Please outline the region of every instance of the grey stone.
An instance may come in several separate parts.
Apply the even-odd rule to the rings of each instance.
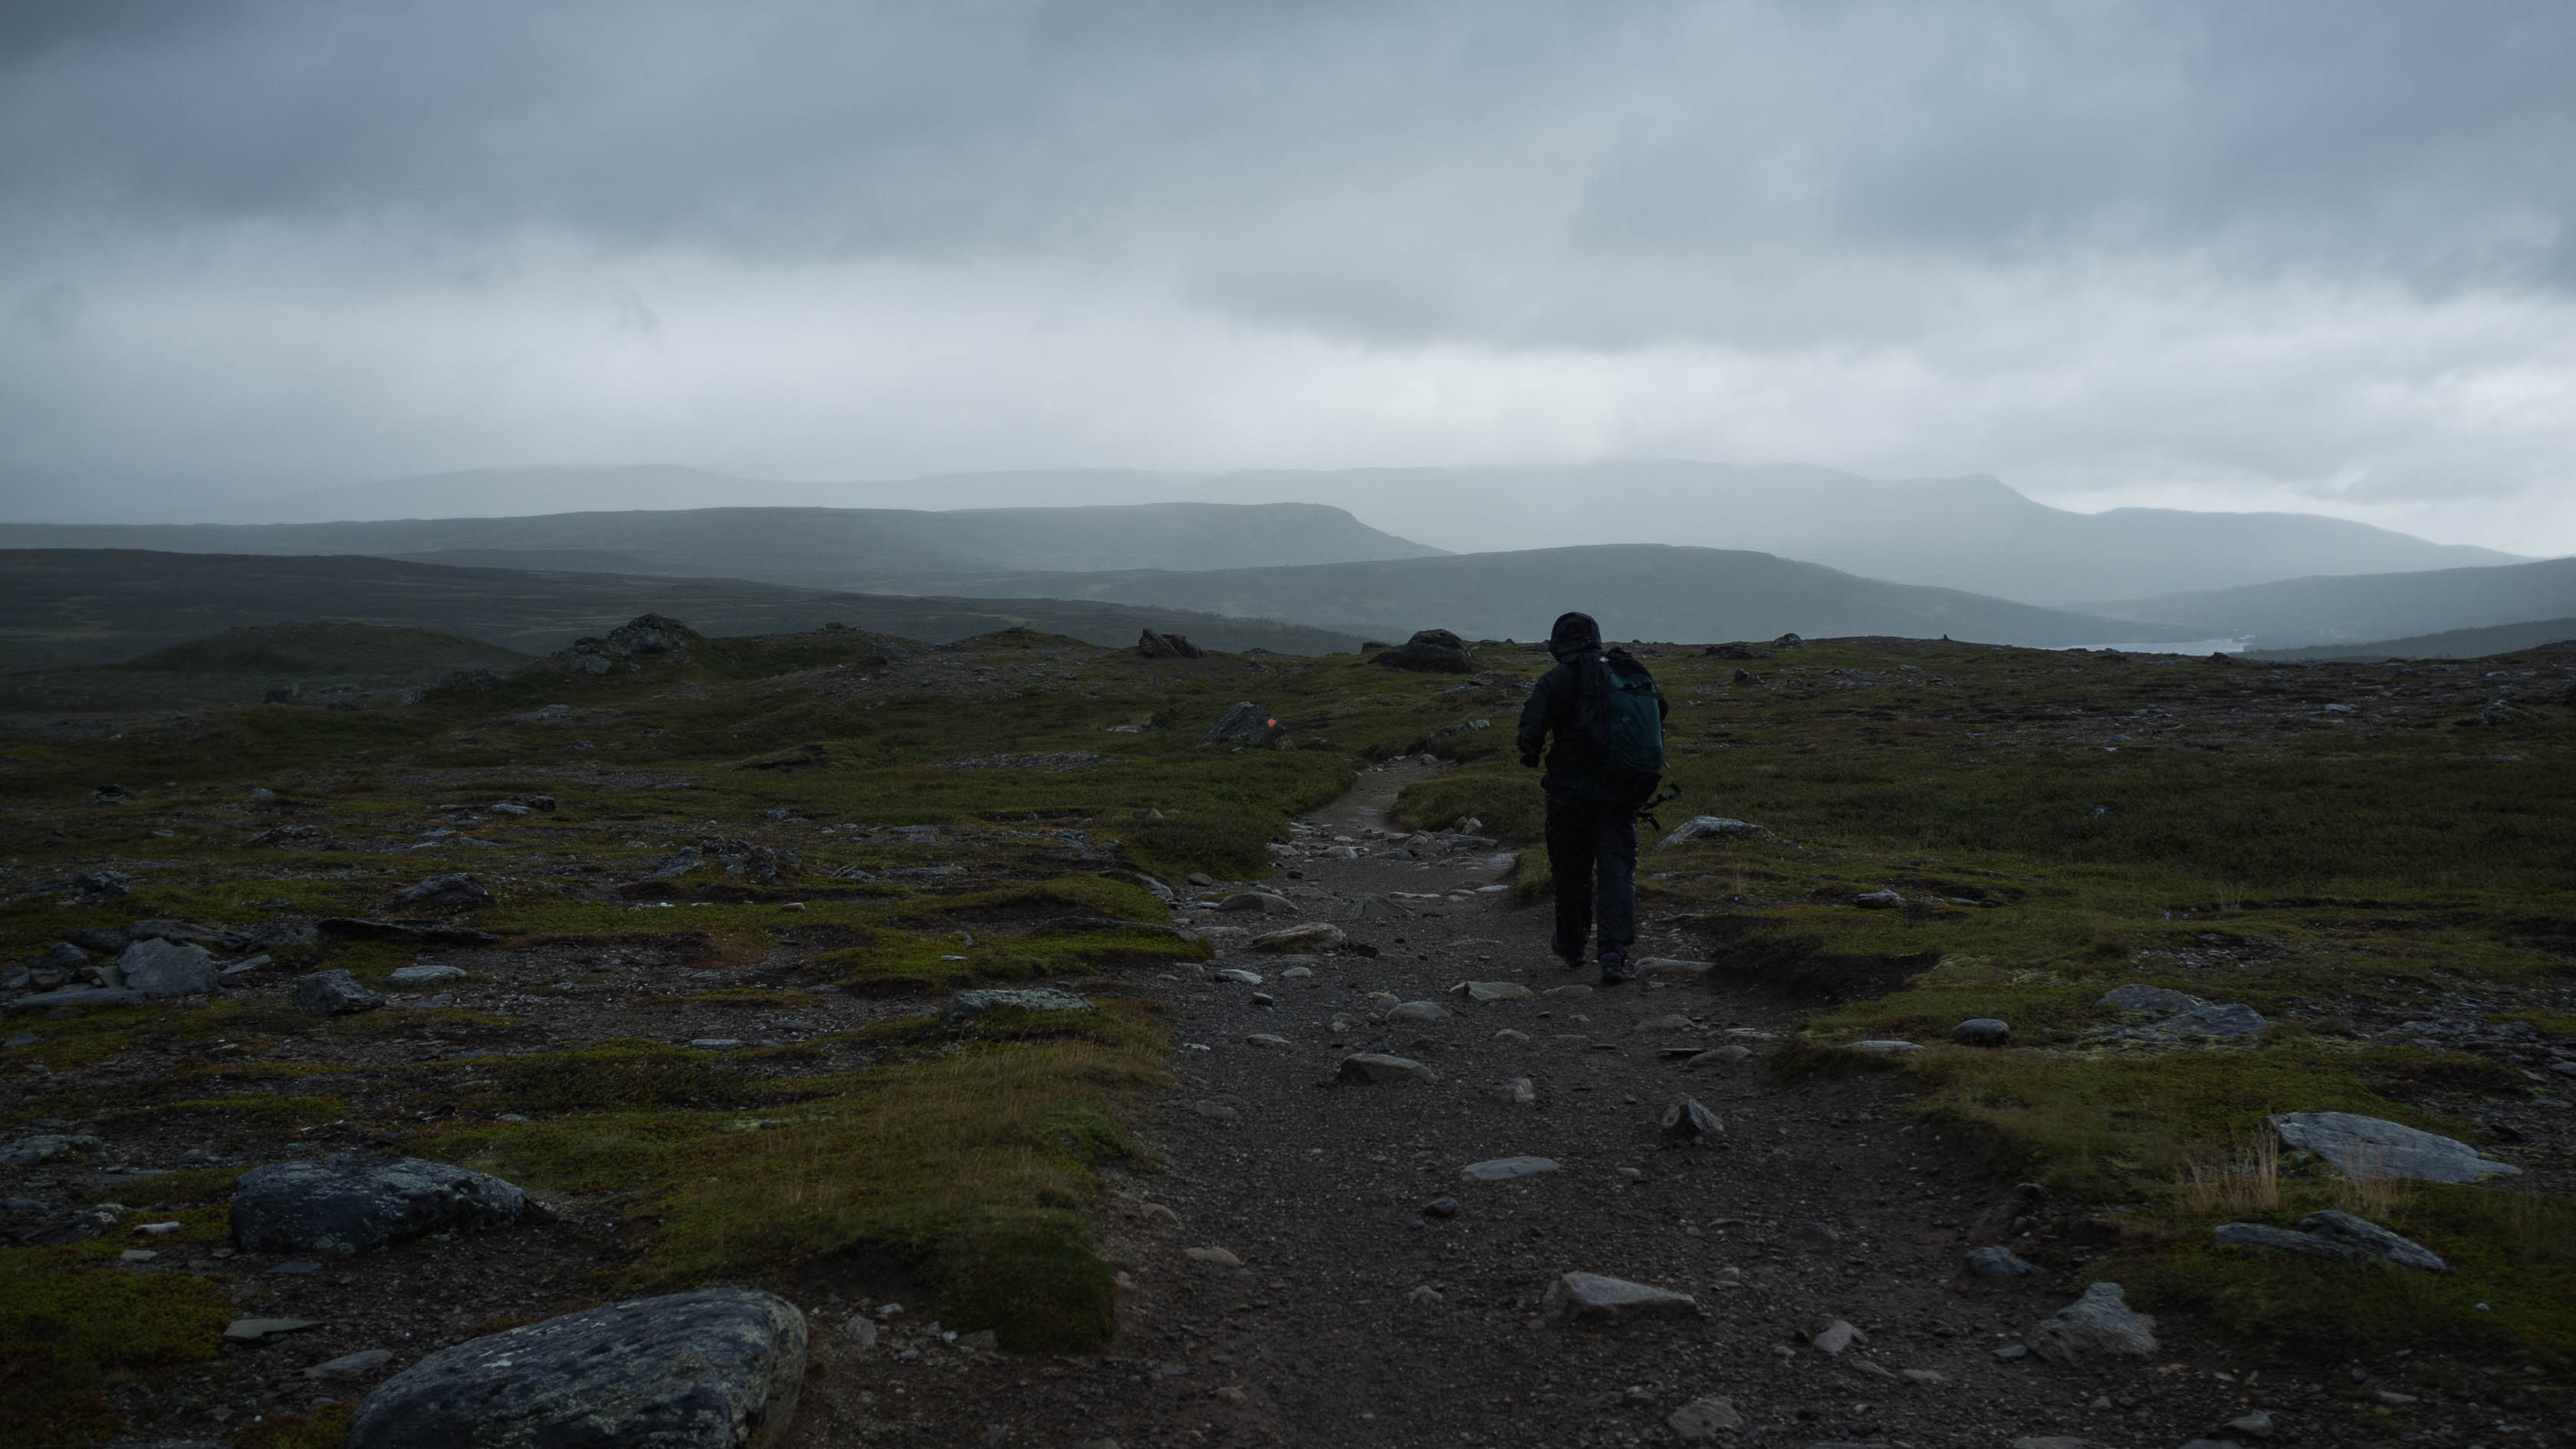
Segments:
[[[1711,815],[1700,815],[1688,819],[1665,836],[1659,848],[1671,847],[1692,840],[1758,833],[1759,827],[1741,820]]]
[[[1870,1039],[1852,1043],[1855,1050],[1878,1055],[1903,1055],[1921,1051],[1921,1044],[1899,1039]]]
[[[2274,1431],[2274,1424],[2268,1412],[2258,1410],[2227,1422],[2224,1427],[2240,1434],[2255,1438],[2269,1438]]]
[[[1230,743],[1248,746],[1267,744],[1278,736],[1279,730],[1274,720],[1254,702],[1243,701],[1227,708],[1203,737],[1202,743]]]
[[[1328,922],[1314,921],[1255,936],[1249,943],[1250,950],[1272,954],[1311,954],[1327,952],[1342,944],[1346,938],[1340,928]]]
[[[1459,1206],[1455,1198],[1444,1195],[1436,1197],[1425,1203],[1421,1210],[1427,1216],[1446,1218],[1456,1216]]]
[[[1606,1323],[1638,1318],[1688,1316],[1699,1308],[1694,1297],[1674,1291],[1607,1276],[1578,1271],[1564,1273],[1551,1283],[1541,1302],[1542,1317],[1553,1323]]]
[[[1232,894],[1219,901],[1214,908],[1220,911],[1254,911],[1266,914],[1289,915],[1298,914],[1297,907],[1285,897],[1272,892],[1258,891],[1245,891]]]
[[[1710,1441],[1743,1425],[1742,1417],[1729,1400],[1721,1397],[1704,1397],[1690,1402],[1673,1411],[1666,1421],[1676,1438],[1684,1442]]]
[[[1509,1080],[1494,1092],[1496,1099],[1508,1105],[1523,1106],[1532,1105],[1537,1101],[1533,1079],[1524,1076]]]
[[[1475,651],[1450,630],[1434,628],[1416,631],[1403,646],[1378,653],[1370,661],[1383,667],[1416,672],[1469,673],[1476,667]]]
[[[2235,1039],[2259,1035],[2268,1025],[2266,1019],[2249,1007],[2241,1004],[2205,1003],[2149,1026],[2127,1028],[2117,1034],[2132,1039],[2172,1042],[2197,1037]]]
[[[461,968],[450,965],[434,964],[417,964],[396,969],[387,980],[393,986],[409,988],[430,985],[441,982],[462,980],[469,974]]]
[[[1255,1033],[1247,1036],[1245,1041],[1249,1044],[1267,1047],[1284,1048],[1293,1046],[1293,1042],[1288,1038],[1272,1033]]]
[[[1853,905],[1867,909],[1885,909],[1901,907],[1905,904],[1905,897],[1891,888],[1857,894],[1851,899]]]
[[[525,1193],[502,1179],[434,1162],[345,1155],[314,1161],[283,1163],[251,1169],[238,1180],[229,1211],[234,1240],[252,1252],[348,1255],[439,1231],[480,1231],[517,1222],[529,1208]]]
[[[1854,1343],[1865,1341],[1865,1336],[1853,1325],[1843,1319],[1834,1319],[1823,1326],[1810,1339],[1811,1347],[1830,1356],[1838,1356]]]
[[[412,906],[432,906],[450,909],[473,909],[491,905],[494,899],[490,891],[470,875],[457,873],[430,877],[398,892],[394,898],[397,903]]]
[[[1245,968],[1223,968],[1210,973],[1214,979],[1249,985],[1258,985],[1263,984],[1264,977]]]
[[[293,986],[293,1000],[296,1010],[307,1015],[341,1015],[358,1013],[381,1006],[384,999],[381,994],[356,982],[346,969],[332,968],[298,977]]]
[[[2151,1357],[2157,1350],[2153,1317],[2137,1314],[2127,1306],[2120,1284],[2104,1281],[2090,1285],[2080,1299],[2039,1324],[2030,1335],[2030,1348],[2043,1359],[2065,1367],[2078,1367],[2103,1359]]]
[[[15,1168],[30,1168],[59,1157],[96,1152],[103,1148],[103,1140],[93,1135],[81,1134],[41,1134],[18,1139],[0,1146],[0,1163]]]
[[[1970,1250],[1966,1256],[1967,1267],[1976,1277],[2001,1278],[2027,1275],[2036,1271],[2033,1265],[2022,1259],[2008,1248],[1997,1246],[1988,1246]]]
[[[2096,1002],[2097,1007],[2125,1012],[2180,1012],[2209,1004],[2206,1000],[2177,990],[2136,983],[2122,985],[2103,994]]]
[[[1514,982],[1468,981],[1453,987],[1452,991],[1466,996],[1472,1001],[1482,1003],[1504,1000],[1530,998],[1536,994],[1524,985]]]
[[[225,1329],[223,1337],[231,1341],[256,1343],[322,1326],[322,1321],[269,1317],[235,1319]]]
[[[2213,1231],[2213,1241],[2219,1245],[2298,1253],[2340,1261],[2386,1261],[2426,1271],[2443,1271],[2446,1265],[2441,1258],[2408,1239],[2359,1217],[2336,1211],[2309,1214],[2294,1231],[2246,1221],[2218,1225]]]
[[[1345,919],[1357,921],[1376,919],[1405,919],[1411,913],[1382,894],[1367,893],[1356,897],[1345,913]]]
[[[1994,1350],[1992,1356],[2007,1361],[2019,1360],[2029,1356],[2030,1349],[2024,1344],[2011,1344]]]
[[[1036,1011],[1085,1011],[1093,1009],[1092,1003],[1078,994],[1053,987],[976,989],[958,992],[945,1006],[943,1014],[949,1020],[965,1019],[996,1008]]]
[[[1992,1018],[1974,1018],[1960,1022],[1952,1029],[1951,1038],[1955,1043],[1977,1047],[2002,1047],[2010,1042],[2010,1027],[2003,1021]]]
[[[712,1289],[609,1305],[478,1338],[431,1355],[378,1387],[360,1406],[350,1424],[346,1449],[763,1449],[782,1440],[792,1419],[806,1364],[808,1330],[798,1309],[771,1294],[743,1289]]]
[[[2414,1179],[2441,1182],[2469,1182],[2493,1174],[2518,1175],[2520,1168],[2482,1158],[2476,1149],[2458,1141],[2376,1118],[2341,1112],[2302,1112],[2273,1116],[2270,1121],[2286,1145],[2316,1153],[2352,1179]]]
[[[851,1315],[842,1326],[844,1333],[862,1349],[874,1349],[880,1341],[880,1330],[876,1322],[863,1313]]]
[[[1687,979],[1705,976],[1714,968],[1713,963],[1679,958],[1647,957],[1633,962],[1634,969],[1643,975]]]
[[[1691,1096],[1685,1095],[1673,1103],[1663,1115],[1661,1129],[1667,1137],[1683,1138],[1695,1142],[1711,1136],[1723,1135],[1724,1126],[1717,1114]]]
[[[1731,1065],[1749,1059],[1753,1054],[1750,1049],[1738,1044],[1731,1043],[1713,1049],[1699,1052],[1688,1058],[1684,1064],[1692,1068]]]
[[[89,954],[70,941],[58,941],[30,960],[27,964],[30,969],[47,969],[67,972],[87,964],[90,959]]]
[[[2065,1435],[2022,1436],[2012,1441],[2011,1449],[2106,1449],[2102,1445],[2079,1436]]]
[[[1337,1076],[1343,1083],[1374,1084],[1412,1080],[1435,1084],[1440,1079],[1435,1070],[1419,1062],[1392,1055],[1376,1053],[1357,1053],[1342,1059],[1337,1068]]]
[[[1451,1014],[1446,1008],[1429,1001],[1401,1002],[1386,1011],[1384,1019],[1390,1023],[1433,1023],[1449,1019]]]
[[[345,1354],[304,1370],[308,1377],[323,1379],[359,1378],[373,1373],[392,1360],[393,1354],[390,1350],[374,1349]]]
[[[1469,1164],[1461,1169],[1461,1177],[1467,1180],[1481,1182],[1497,1182],[1559,1171],[1562,1165],[1550,1158],[1523,1155],[1482,1161]]]
[[[18,998],[0,1006],[0,1014],[15,1015],[29,1014],[63,1008],[84,1008],[142,1004],[148,999],[141,992],[121,987],[68,987]]]

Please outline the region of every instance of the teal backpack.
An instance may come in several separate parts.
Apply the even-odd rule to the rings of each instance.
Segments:
[[[1611,767],[1612,795],[1642,800],[1652,794],[1666,767],[1660,692],[1647,669],[1623,649],[1591,654],[1582,665],[1580,718],[1586,732]]]

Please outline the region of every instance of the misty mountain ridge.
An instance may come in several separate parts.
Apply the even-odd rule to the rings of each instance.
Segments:
[[[2522,562],[2515,554],[2442,543],[2325,515],[2121,508],[2088,515],[2036,502],[1991,475],[1878,480],[1823,466],[1649,459],[1558,465],[1167,472],[1126,469],[1005,470],[843,484],[764,482],[674,466],[502,469],[425,476],[309,493],[273,506],[296,517],[362,519],[700,507],[715,497],[772,505],[914,508],[926,497],[958,509],[1292,502],[1340,507],[1375,529],[1456,553],[1650,541],[1773,553],[1887,581],[1949,587],[2050,607],[2109,597],[2139,598],[2307,576],[2407,571]],[[1029,560],[1025,568],[1200,567],[1139,560],[1124,564]],[[1217,560],[1210,567],[1343,561],[1313,556]]]
[[[0,525],[0,548],[122,548],[245,555],[374,555],[427,563],[743,579],[833,589],[870,574],[994,570],[1230,567],[1424,556],[1438,551],[1367,527],[1342,510],[1317,504],[1179,504],[933,511],[742,507],[267,525]]]
[[[1544,639],[1556,614],[1575,608],[1594,614],[1611,637],[1686,642],[1765,638],[1792,632],[1815,637],[1875,636],[1934,637],[2045,647],[2184,641],[2204,637],[2185,629],[2124,622],[1946,589],[1889,583],[1760,552],[1629,543],[1420,558],[1228,570],[1052,572],[888,578],[867,587],[969,598],[1079,598],[1234,616],[1291,619],[1313,626],[1399,639],[1410,628],[1437,624],[1470,637]]]

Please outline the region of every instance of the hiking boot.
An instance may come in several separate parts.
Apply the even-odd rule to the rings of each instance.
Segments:
[[[1623,984],[1634,978],[1624,950],[1605,950],[1600,953],[1601,984],[1605,986]]]
[[[1561,963],[1564,969],[1571,971],[1580,971],[1585,964],[1581,950],[1568,951],[1552,948],[1552,952]]]

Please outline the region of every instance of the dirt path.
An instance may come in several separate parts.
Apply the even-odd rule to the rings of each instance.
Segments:
[[[1117,1174],[1109,1253],[1128,1268],[1118,1349],[1102,1358],[1017,1360],[936,1349],[893,1366],[834,1347],[800,1438],[809,1443],[1020,1444],[1566,1445],[1674,1442],[1667,1415],[1701,1396],[1725,1396],[1744,1417],[1729,1442],[1994,1446],[2037,1434],[2169,1449],[2250,1411],[2262,1394],[2215,1378],[2219,1353],[2172,1336],[2152,1361],[2077,1372],[1995,1355],[2069,1299],[2062,1268],[1993,1284],[1963,1271],[1970,1226],[2007,1189],[1903,1112],[1910,1079],[1896,1071],[1784,1082],[1761,1053],[1813,1008],[1691,978],[1598,990],[1547,955],[1545,912],[1509,907],[1498,851],[1470,846],[1412,861],[1375,859],[1395,792],[1429,768],[1409,761],[1365,774],[1357,790],[1310,818],[1276,880],[1308,919],[1333,919],[1374,954],[1277,957],[1236,949],[1168,992],[1184,1043],[1173,1064],[1181,1088],[1148,1123],[1163,1171]],[[1551,1279],[1575,1269],[1693,1293],[1697,1316],[1603,1327],[1539,1327],[1536,1308]],[[1353,1052],[1390,1052],[1431,1066],[1438,1082],[1337,1085],[1336,1064]],[[1725,1132],[1707,1146],[1673,1145],[1658,1120],[1686,1092],[1720,1115]],[[1466,1164],[1524,1154],[1552,1159],[1560,1169],[1501,1183],[1463,1180]],[[1470,979],[1576,990],[1479,1004],[1449,990]],[[1833,1357],[1808,1341],[1835,1318],[1858,1326],[1866,1340]],[[1373,1021],[1392,1001],[1437,1003],[1450,1015],[1424,1024]],[[1371,893],[1407,903],[1405,918],[1345,920],[1351,902]],[[1671,1048],[1750,1047],[1750,1060],[1681,1062]],[[1640,954],[1679,953],[1679,939],[1649,916]],[[2069,1238],[2033,1253],[2066,1264],[2087,1250]],[[1199,925],[1236,924],[1239,913],[1183,912]],[[1535,1101],[1507,1100],[1514,1079],[1527,1079]]]

